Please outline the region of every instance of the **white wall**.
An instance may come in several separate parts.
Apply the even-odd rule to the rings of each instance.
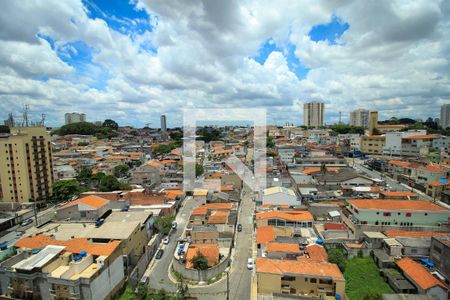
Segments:
[[[118,256],[112,264],[110,264],[109,268],[105,270],[91,283],[90,287],[91,291],[92,299],[104,299],[111,291],[125,277],[124,273],[122,256]]]

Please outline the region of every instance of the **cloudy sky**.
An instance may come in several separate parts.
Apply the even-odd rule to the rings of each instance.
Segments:
[[[167,114],[169,127],[182,124],[182,108],[268,108],[269,123],[282,125],[285,121],[303,124],[302,103],[316,99],[326,103],[326,124],[337,122],[339,110],[346,122],[350,111],[359,107],[380,111],[380,120],[393,116],[419,118],[438,117],[440,105],[450,102],[450,1],[416,0],[395,1],[389,0],[358,1],[318,0],[267,1],[155,0],[26,0],[1,0],[0,5],[0,119],[5,119],[10,110],[19,115],[23,104],[29,104],[33,119],[46,112],[48,126],[60,126],[63,122],[65,112],[85,112],[89,121],[112,118],[122,125],[142,126],[150,122],[159,127],[159,114]]]

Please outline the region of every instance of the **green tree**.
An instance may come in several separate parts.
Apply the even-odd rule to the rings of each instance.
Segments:
[[[198,270],[206,270],[208,267],[208,261],[206,257],[202,254],[200,252],[196,252],[198,253],[191,259],[191,263],[192,263],[194,268]]]
[[[196,175],[197,177],[200,176],[204,173],[204,169],[203,165],[196,163],[195,168]]]
[[[148,286],[144,283],[140,282],[137,287],[137,290],[136,295],[138,300],[145,300],[147,298],[148,294]]]
[[[123,186],[121,184],[117,179],[115,176],[110,175],[106,175],[100,179],[99,185],[98,187],[101,192],[109,192],[117,190],[121,190]]]
[[[117,130],[119,126],[118,125],[114,120],[110,119],[107,119],[103,122],[102,127],[110,128],[114,130]]]
[[[58,201],[62,201],[69,200],[74,196],[75,196],[79,195],[81,190],[80,189],[79,183],[75,180],[59,180],[54,183],[52,187],[53,191],[53,198]]]
[[[366,293],[366,294],[363,298],[363,300],[382,300],[382,298],[383,298],[381,293],[371,290],[370,291]]]
[[[128,165],[124,164],[120,165],[115,166],[113,171],[115,176],[118,177],[123,177],[130,169],[130,167]]]
[[[344,254],[342,250],[338,249],[330,249],[328,253],[329,262],[337,264],[341,271],[344,272],[345,270],[346,263],[346,259]]]
[[[268,135],[267,134],[266,143],[266,147],[268,148],[272,148],[276,145],[275,144],[273,140],[273,137]]]
[[[347,133],[354,134],[364,134],[364,127],[346,125],[344,124],[340,124],[338,125],[334,125],[330,127],[336,134],[349,134]]]
[[[159,231],[166,235],[168,235],[170,232],[172,224],[176,217],[168,215],[170,216],[165,216],[157,218],[155,221],[154,225],[158,230]]]
[[[92,175],[92,170],[93,169],[84,167],[80,169],[76,177],[77,181],[81,184],[87,185],[91,182],[93,174]]]
[[[78,146],[87,146],[90,144],[87,142],[80,142],[79,141]]]

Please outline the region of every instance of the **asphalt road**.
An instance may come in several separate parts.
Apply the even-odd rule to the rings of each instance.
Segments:
[[[246,266],[248,258],[252,256],[253,214],[256,206],[252,200],[252,193],[248,188],[244,188],[243,196],[242,198],[238,216],[238,224],[242,224],[243,230],[236,233],[235,248],[232,254],[232,260],[231,267],[229,271],[229,299],[250,299],[251,278],[254,271],[248,270]],[[157,289],[164,289],[171,292],[176,292],[176,285],[168,278],[168,271],[176,245],[176,241],[180,236],[192,211],[197,205],[193,199],[189,198],[185,202],[176,219],[179,229],[171,238],[171,242],[164,249],[164,254],[162,258],[150,263],[149,268],[146,272],[149,276],[149,287]],[[227,299],[227,281],[225,275],[219,281],[207,286],[190,287],[188,291],[189,295],[197,297],[201,300],[216,300]]]

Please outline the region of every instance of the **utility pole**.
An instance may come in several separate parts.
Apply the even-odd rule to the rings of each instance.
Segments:
[[[230,299],[229,296],[229,269],[226,274],[227,274],[227,298],[225,299],[229,300]]]

